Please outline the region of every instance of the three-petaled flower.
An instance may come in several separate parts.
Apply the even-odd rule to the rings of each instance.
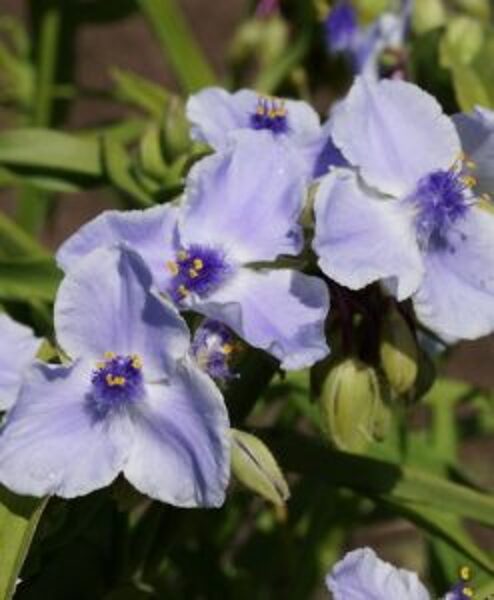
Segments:
[[[73,362],[61,365],[35,364],[25,378],[15,405],[8,414],[0,435],[0,482],[17,493],[38,496],[53,494],[68,498],[85,494],[109,484],[121,473],[139,490],[153,498],[179,506],[218,506],[223,502],[230,469],[228,416],[221,394],[213,382],[189,358],[189,334],[185,323],[171,303],[161,298],[153,288],[151,275],[139,255],[114,246],[100,249],[80,260],[62,282],[55,305],[55,326],[58,343]]]
[[[171,297],[180,309],[193,310],[223,323],[251,345],[264,350],[279,358],[284,369],[297,369],[312,365],[328,353],[324,325],[329,306],[328,288],[321,279],[304,274],[292,268],[279,268],[273,263],[282,255],[298,255],[303,247],[303,235],[298,220],[303,208],[305,178],[301,175],[296,155],[290,154],[289,148],[273,146],[268,132],[243,132],[224,150],[202,160],[189,173],[183,207],[165,206],[127,213],[114,211],[105,213],[83,227],[61,247],[57,256],[60,266],[69,271],[80,258],[96,248],[117,242],[124,242],[141,254],[151,269],[158,288]]]
[[[463,338],[476,338],[494,331],[494,214],[484,206],[486,201],[471,171],[471,160],[465,157],[454,121],[444,115],[436,100],[413,84],[388,80],[372,83],[360,78],[332,116],[332,134],[334,142],[348,162],[348,167],[333,169],[322,181],[315,198],[316,220],[314,246],[322,270],[337,282],[352,289],[358,289],[379,280],[400,301],[411,298],[418,318],[427,326],[448,341]],[[479,157],[492,150],[492,141],[478,150]],[[463,138],[468,126],[463,119],[459,131]],[[481,182],[486,185],[487,179],[485,171]]]

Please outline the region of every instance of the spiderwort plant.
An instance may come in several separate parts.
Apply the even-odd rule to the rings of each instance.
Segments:
[[[415,573],[404,569],[400,569],[380,559],[371,548],[366,547],[349,552],[333,568],[327,575],[326,583],[335,600],[430,600],[430,595]],[[470,578],[470,570],[466,566],[460,570],[460,581],[442,600],[468,600],[473,597],[473,591],[468,582]]]
[[[328,288],[321,280],[289,268],[276,268],[275,261],[280,255],[298,255],[303,247],[302,230],[297,220],[303,208],[304,179],[300,174],[296,158],[286,148],[273,146],[268,133],[254,135],[250,132],[236,133],[236,142],[223,151],[204,159],[193,168],[187,180],[185,201],[182,207],[166,206],[128,213],[108,212],[86,225],[63,245],[58,253],[58,262],[65,271],[94,248],[117,242],[125,242],[141,254],[152,270],[158,288],[169,295],[180,309],[195,311],[224,324],[252,346],[263,349],[277,358],[284,369],[297,369],[312,365],[328,353],[324,325],[329,306]]]
[[[21,383],[24,372],[33,362],[43,340],[37,339],[31,329],[15,321],[6,314],[0,314],[0,412],[10,409],[15,402]]]
[[[62,282],[55,304],[55,325],[58,343],[72,360],[64,365],[36,364],[26,376],[15,405],[8,415],[0,435],[0,482],[17,493],[36,496],[51,495],[72,498],[108,485],[121,473],[141,492],[153,498],[182,507],[219,506],[223,502],[229,475],[229,433],[228,418],[221,394],[212,381],[188,359],[189,337],[186,325],[173,306],[158,296],[151,286],[151,276],[139,255],[114,247],[96,250],[77,264]]]
[[[435,99],[412,84],[388,80],[372,83],[360,78],[333,114],[331,131],[335,143],[351,166],[335,169],[323,179],[316,195],[314,248],[319,257],[319,265],[326,274],[339,283],[352,289],[359,289],[378,280],[400,301],[411,298],[418,318],[446,341],[477,338],[494,330],[494,214],[483,207],[483,202],[474,191],[476,181],[470,170],[472,162],[465,158],[453,121],[444,114]]]
[[[329,13],[324,25],[325,29],[327,47],[332,54],[342,54],[347,57],[354,72],[375,80],[382,78],[405,78],[407,57],[405,46],[409,28],[412,6],[412,0],[402,0],[400,11],[396,13],[390,12],[383,13],[370,24],[365,27],[359,23],[357,12],[350,0],[340,0]]]

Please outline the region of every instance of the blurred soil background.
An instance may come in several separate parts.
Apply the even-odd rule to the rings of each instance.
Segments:
[[[92,90],[107,91],[111,89],[112,82],[109,72],[110,67],[119,67],[133,71],[178,92],[177,83],[152,32],[139,14],[133,14],[111,23],[90,23],[79,28],[74,42],[76,60],[75,83],[78,88]],[[237,27],[247,13],[247,0],[179,0],[182,8],[199,43],[219,76],[224,75],[229,45]],[[396,563],[405,563],[421,572],[423,565],[423,553],[419,551],[423,544],[420,534],[404,520],[395,519],[384,524],[363,529],[352,539],[352,546],[371,544],[386,558]],[[102,189],[62,196],[55,211],[42,234],[43,242],[53,250],[81,225],[112,205],[108,193]],[[483,388],[494,389],[494,336],[470,343],[462,343],[454,351],[446,367],[448,375],[467,380]],[[130,109],[95,98],[85,98],[72,102],[61,126],[66,129],[73,130],[102,124],[129,114]],[[494,440],[482,439],[466,444],[462,449],[462,463],[473,466],[477,479],[487,486],[494,486],[494,471],[491,466],[494,453]],[[1,0],[0,13],[14,15],[26,20],[27,10],[25,0]],[[11,214],[15,204],[12,192],[0,192],[0,209]],[[476,536],[487,550],[494,551],[494,534],[480,529]],[[8,120],[0,112],[0,128],[8,127]],[[423,421],[419,414],[418,421]]]

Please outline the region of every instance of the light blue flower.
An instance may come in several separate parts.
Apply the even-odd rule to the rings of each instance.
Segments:
[[[335,169],[322,180],[315,199],[316,222],[314,244],[322,270],[337,282],[352,289],[358,289],[380,280],[399,301],[412,298],[416,314],[423,323],[447,341],[476,338],[494,331],[494,214],[485,209],[472,189],[476,181],[469,172],[469,160],[465,161],[457,131],[452,120],[445,115],[434,98],[410,83],[385,80],[375,84],[359,78],[344,101],[333,111],[331,132],[335,143],[352,167]]]
[[[270,264],[281,255],[298,255],[303,246],[302,231],[297,222],[303,207],[304,181],[299,172],[296,157],[287,152],[287,148],[274,146],[265,131],[254,137],[248,131],[224,151],[206,158],[193,168],[187,180],[185,201],[182,208],[166,206],[127,213],[107,212],[85,226],[63,245],[57,256],[60,265],[65,270],[94,248],[116,242],[124,242],[139,252],[151,269],[159,289],[169,294],[181,309],[192,310],[225,324],[248,343],[270,353],[280,360],[284,369],[297,369],[312,365],[328,353],[324,332],[324,324],[329,306],[328,290],[323,281],[289,268],[272,268]]]
[[[382,77],[399,78],[404,78],[406,65],[406,56],[405,45],[409,27],[412,5],[412,0],[402,0],[399,13],[385,12],[367,26],[359,25],[357,13],[350,0],[340,0],[330,12],[325,22],[325,30],[328,47],[331,53],[340,53],[346,55],[349,59],[354,72],[376,80]]]
[[[187,116],[191,124],[191,134],[194,139],[208,144],[218,151],[226,149],[229,145],[232,134],[243,132],[269,133],[272,144],[263,143],[263,150],[266,154],[281,145],[290,147],[289,153],[295,151],[302,167],[309,176],[317,177],[328,165],[321,166],[321,156],[328,138],[327,130],[322,126],[318,115],[310,105],[303,101],[286,99],[262,95],[252,90],[245,89],[232,93],[218,87],[209,87],[190,97],[187,103]]]
[[[395,567],[391,564],[380,559],[371,548],[365,547],[347,553],[343,559],[336,564],[326,577],[326,583],[335,600],[431,600],[430,595],[415,573]],[[471,576],[468,568],[462,568],[460,572],[460,580],[442,600],[468,600],[473,597],[473,592],[468,583]]]
[[[229,475],[229,423],[222,396],[212,381],[188,360],[189,336],[186,325],[173,306],[158,296],[151,285],[151,275],[138,255],[116,247],[99,249],[79,261],[61,283],[55,306],[55,326],[58,344],[73,361],[59,366],[37,363],[26,376],[15,405],[9,413],[0,435],[0,482],[16,493],[37,496],[52,494],[68,498],[79,496],[108,485],[121,473],[139,490],[153,498],[179,506],[218,506],[222,504]]]
[[[36,337],[31,329],[18,323],[3,312],[0,316],[0,412],[10,409],[16,400],[24,372],[33,363],[42,341]]]
[[[333,596],[334,600],[430,600],[429,594],[415,573],[403,569],[399,569],[388,563],[379,559],[371,548],[362,548],[350,552],[339,562],[333,568],[326,578],[326,583]]]

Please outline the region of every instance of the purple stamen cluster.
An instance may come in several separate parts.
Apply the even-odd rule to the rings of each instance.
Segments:
[[[203,298],[219,288],[226,280],[232,272],[232,268],[226,261],[224,252],[216,248],[192,245],[186,249],[183,249],[177,252],[175,261],[169,261],[168,267],[172,273],[171,288],[170,293],[175,302],[179,302],[183,300],[191,293]]]
[[[468,177],[463,176],[461,172],[455,169],[435,171],[420,180],[412,199],[418,210],[416,220],[417,234],[419,242],[425,249],[448,249],[447,235],[453,225],[467,213],[471,200],[468,181]]]
[[[231,360],[237,347],[237,344],[231,331],[224,325],[217,321],[206,319],[196,331],[194,337],[191,348],[192,354],[196,362],[201,369],[218,382],[223,383],[230,379],[234,376],[231,370]]]
[[[136,355],[130,356],[116,355],[112,353],[106,353],[105,360],[97,364],[97,369],[93,371],[91,380],[92,386],[91,404],[99,416],[104,416],[112,410],[123,406],[138,399],[143,394],[143,384],[142,365],[140,359]]]
[[[287,118],[287,111],[282,101],[273,98],[259,97],[256,110],[250,117],[250,122],[252,129],[259,130],[268,130],[276,134],[280,134],[287,133],[289,129]]]

